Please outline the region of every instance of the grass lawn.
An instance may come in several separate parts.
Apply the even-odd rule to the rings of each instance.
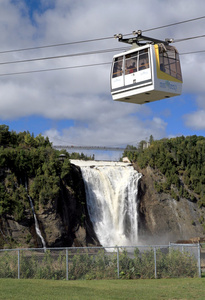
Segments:
[[[54,300],[56,299],[61,300],[68,299],[93,300],[91,299],[99,300],[103,299],[104,300],[111,299],[118,300],[147,299],[145,300],[154,299],[198,299],[205,300],[205,278],[182,278],[178,279],[163,279],[115,280],[105,280],[61,281],[53,280],[7,279],[0,279],[0,299],[3,300],[31,300]]]

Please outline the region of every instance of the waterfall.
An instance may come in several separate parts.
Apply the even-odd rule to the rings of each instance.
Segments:
[[[101,244],[106,247],[136,245],[138,241],[138,201],[137,197],[138,191],[138,182],[142,175],[135,170],[132,165],[124,163],[116,163],[96,162],[92,161],[88,162],[76,161],[74,160],[70,162],[80,166],[85,186],[86,194],[86,199],[89,215],[93,225],[96,234]]]
[[[30,203],[31,208],[33,213],[35,223],[35,227],[36,233],[39,237],[41,240],[44,250],[46,250],[46,244],[44,239],[42,235],[39,227],[37,218],[35,212],[35,211],[31,197],[28,195],[28,196]]]
[[[46,244],[44,239],[41,233],[38,222],[35,211],[32,199],[31,198],[28,193],[27,183],[25,183],[25,187],[27,192],[27,194],[30,204],[34,218],[35,223],[35,227],[36,233],[39,237],[42,243],[44,250],[45,252],[46,250]]]

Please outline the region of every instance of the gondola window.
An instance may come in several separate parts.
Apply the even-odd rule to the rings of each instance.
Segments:
[[[173,77],[177,79],[182,80],[180,64],[179,59],[179,55],[177,51],[174,47],[170,46],[159,45],[159,54],[160,70]]]
[[[123,62],[123,56],[115,58],[113,69],[113,73],[112,77],[114,78],[115,77],[122,76]]]

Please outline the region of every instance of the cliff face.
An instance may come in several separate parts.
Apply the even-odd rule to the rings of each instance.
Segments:
[[[139,172],[143,174],[139,184],[139,197],[140,201],[139,210],[139,231],[140,241],[145,244],[150,243],[155,244],[173,242],[179,240],[190,239],[194,237],[203,237],[205,233],[202,223],[205,217],[205,209],[198,207],[197,203],[192,202],[184,198],[180,198],[178,202],[170,196],[172,195],[168,193],[157,193],[153,183],[157,180],[164,180],[163,176],[158,171],[148,167],[144,169],[140,169],[136,164],[135,167]]]
[[[180,198],[179,201],[174,200],[169,193],[157,193],[153,183],[157,180],[163,180],[161,173],[149,167],[140,170],[136,164],[135,167],[143,175],[139,183],[139,239],[142,244],[157,244],[161,243],[166,244],[170,241],[174,241],[196,237],[203,237],[205,232],[201,221],[205,219],[205,208],[198,208],[198,205],[184,198]],[[87,210],[84,185],[80,169],[76,165],[71,165],[71,171],[68,176],[61,180],[59,197],[51,201],[44,206],[39,207],[36,213],[42,235],[44,237],[47,247],[62,247],[100,245],[94,232]],[[19,222],[15,221],[14,216],[8,215],[0,218],[0,248],[15,247],[42,247],[41,241],[36,234],[34,219],[31,209],[26,209],[23,220]]]
[[[55,204],[50,203],[49,207],[45,210],[42,209],[38,215],[39,219],[44,225],[44,232],[47,245],[52,247],[57,246],[57,247],[62,246],[77,246],[87,246],[90,244],[97,244],[98,242],[93,229],[87,210],[86,199],[83,180],[80,169],[73,165],[71,171],[68,177],[61,181],[60,196],[57,200]]]
[[[48,203],[44,207],[40,207],[36,213],[41,233],[46,243],[46,247],[64,247],[97,245],[98,241],[93,229],[92,225],[87,212],[86,201],[84,185],[79,167],[72,165],[71,172],[60,184],[60,194],[58,198]],[[23,220],[19,222],[15,221],[14,216],[8,215],[0,218],[0,246],[5,248],[10,247],[43,247],[40,239],[36,234],[34,218],[31,209],[26,209]]]

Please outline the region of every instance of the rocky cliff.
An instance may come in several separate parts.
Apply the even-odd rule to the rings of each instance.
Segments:
[[[88,215],[83,181],[80,170],[77,166],[71,165],[71,170],[68,175],[64,179],[60,181],[60,191],[59,196],[54,200],[50,201],[44,206],[40,206],[36,213],[39,226],[47,247],[64,247],[97,245],[99,244]],[[0,216],[0,248],[15,247],[43,247],[40,239],[36,233],[34,219],[31,208],[27,208],[21,221],[16,221],[13,215],[8,215]]]
[[[141,169],[135,164],[135,168],[143,175],[139,183],[139,239],[142,244],[166,244],[170,241],[174,241],[204,236],[204,229],[202,220],[205,218],[205,208],[198,208],[197,204],[181,197],[178,201],[173,199],[169,193],[158,193],[153,185],[156,180],[163,180],[163,176],[158,171],[148,167]],[[93,229],[87,210],[84,186],[80,169],[76,165],[71,165],[71,172],[60,183],[60,191],[59,196],[54,200],[48,202],[44,207],[41,205],[36,213],[41,232],[46,242],[46,247],[62,247],[99,245],[99,243]],[[10,247],[42,247],[41,241],[36,233],[32,210],[29,208],[25,210],[24,218],[20,221],[16,221],[12,215],[6,215],[0,218],[0,246],[5,248]]]
[[[173,242],[179,240],[187,240],[196,237],[205,237],[205,229],[203,224],[205,217],[205,208],[203,207],[199,208],[198,204],[182,197],[179,198],[178,201],[173,198],[170,193],[161,192],[157,192],[154,185],[155,181],[165,181],[166,179],[159,171],[148,166],[147,168],[141,169],[135,163],[135,167],[139,172],[143,174],[139,184],[139,197],[140,201],[139,210],[139,231],[140,241],[145,244],[150,243],[155,244]]]

